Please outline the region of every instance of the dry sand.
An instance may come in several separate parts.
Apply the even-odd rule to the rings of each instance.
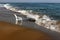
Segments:
[[[27,28],[23,28],[23,27],[18,25],[12,24],[5,22],[1,22],[0,20],[0,40],[53,40],[50,38],[52,37],[47,34],[41,31],[33,29]]]

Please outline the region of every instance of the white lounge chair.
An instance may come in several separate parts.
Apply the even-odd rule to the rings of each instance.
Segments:
[[[15,24],[18,24],[19,21],[21,21],[19,25],[22,25],[22,21],[23,23],[22,19],[23,21],[22,17],[20,17],[15,14],[12,14],[15,16],[16,20]]]

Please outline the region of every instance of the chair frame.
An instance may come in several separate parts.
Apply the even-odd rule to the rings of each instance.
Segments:
[[[18,25],[22,25],[23,20],[22,17],[20,17],[15,14],[12,15],[14,15],[16,20],[15,23],[16,24],[18,24],[18,21],[20,21],[22,22]]]

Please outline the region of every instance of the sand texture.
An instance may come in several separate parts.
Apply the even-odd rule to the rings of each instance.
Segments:
[[[33,29],[27,28],[23,28],[23,27],[18,25],[12,24],[5,22],[1,22],[0,20],[0,40],[52,40],[51,36],[50,36],[47,34],[41,31]]]

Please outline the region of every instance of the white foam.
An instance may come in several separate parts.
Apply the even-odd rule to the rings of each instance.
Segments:
[[[36,22],[35,23],[41,26],[40,24],[43,23],[45,28],[53,30],[55,30],[55,26],[54,28],[55,25],[51,25],[52,23],[56,23],[56,20],[51,20],[51,18],[46,15],[42,15],[43,17],[39,19],[39,15],[37,14],[38,15],[34,15],[32,12],[32,10],[27,11],[29,10],[18,10],[18,9],[14,7],[9,4],[5,4],[4,6],[5,8],[10,10],[13,11],[20,13],[27,16],[27,18],[32,18],[36,20]]]
[[[10,10],[13,11],[18,12],[22,14],[27,16],[29,18],[35,18],[33,19],[38,20],[39,16],[37,15],[29,14],[32,13],[32,10],[19,10],[9,4],[5,4],[4,6],[5,8]]]
[[[14,7],[9,4],[5,4],[4,7],[7,9],[14,11],[16,11]]]
[[[38,20],[39,16],[39,15],[28,14],[27,16],[28,18],[32,18],[36,20]]]
[[[5,4],[4,6],[5,8],[10,10],[13,11],[21,13],[24,15],[25,15],[30,12],[32,12],[32,10],[26,11],[28,10],[19,10],[15,7],[14,7],[9,4]]]

